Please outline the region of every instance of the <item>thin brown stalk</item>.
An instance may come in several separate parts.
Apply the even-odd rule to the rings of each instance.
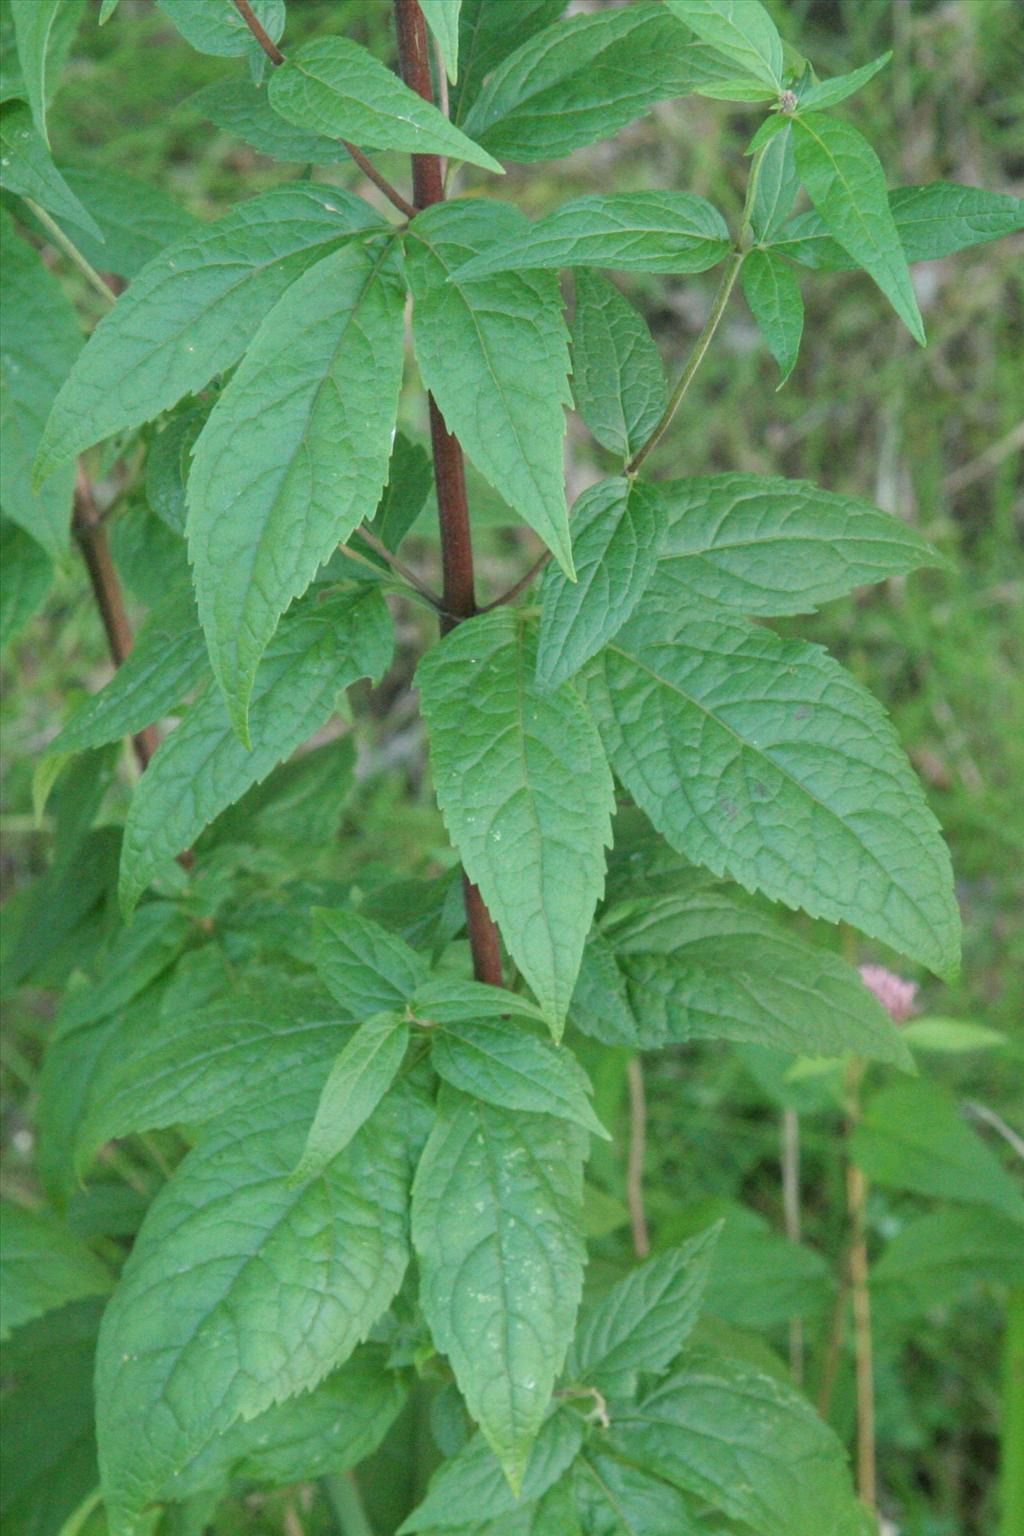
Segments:
[[[634,1057],[629,1061],[627,1071],[630,1112],[630,1130],[627,1169],[627,1201],[631,1222],[634,1250],[638,1259],[646,1259],[650,1253],[650,1241],[644,1201],[643,1184],[646,1155],[646,1098],[642,1064],[640,1057]]]
[[[857,1482],[859,1495],[870,1510],[877,1509],[877,1477],[873,1353],[867,1236],[867,1181],[864,1172],[851,1158],[847,1165],[847,1207],[850,1232],[850,1251],[849,1268],[854,1328],[857,1416]],[[852,1132],[860,1118],[860,1088],[864,1064],[855,1058],[848,1066],[846,1086],[847,1135]]]
[[[800,1180],[800,1134],[799,1117],[795,1109],[788,1107],[783,1110],[781,1129],[781,1162],[784,1214],[787,1235],[792,1243],[798,1244],[801,1239]],[[804,1374],[804,1345],[802,1317],[795,1313],[789,1320],[789,1348],[791,1371],[797,1383],[802,1383]]]
[[[535,579],[550,561],[552,557],[550,551],[544,551],[522,577],[496,599],[480,608],[479,612],[489,612],[496,608],[510,603],[532,584]]]
[[[440,612],[444,610],[443,600],[403,561],[392,552],[371,530],[364,526],[359,529],[359,537],[384,560],[406,583],[417,591],[429,604]],[[348,548],[347,553],[353,553]]]

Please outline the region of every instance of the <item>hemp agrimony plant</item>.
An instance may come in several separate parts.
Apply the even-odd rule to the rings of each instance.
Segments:
[[[945,183],[890,190],[873,148],[836,110],[888,61],[822,81],[756,0],[657,0],[562,17],[562,0],[395,0],[396,63],[336,34],[288,45],[285,0],[156,0],[165,17],[198,51],[248,62],[197,98],[212,122],[262,154],[304,167],[355,159],[375,201],[302,175],[202,223],[138,182],[56,169],[47,145],[46,105],[79,17],[74,0],[9,0],[19,78],[2,111],[7,384],[2,494],[15,626],[37,607],[74,526],[119,669],[66,723],[36,772],[56,828],[54,864],[17,913],[7,977],[66,988],[42,1072],[39,1167],[52,1209],[8,1212],[7,1321],[22,1377],[40,1388],[33,1433],[77,1438],[17,1495],[34,1532],[76,1531],[101,1506],[111,1534],[202,1530],[231,1486],[275,1487],[327,1474],[345,1532],[371,1530],[345,1471],[374,1452],[409,1398],[428,1402],[444,1459],[399,1515],[402,1531],[510,1536],[675,1536],[700,1529],[778,1536],[854,1536],[870,1528],[839,1441],[795,1386],[708,1337],[690,1342],[718,1233],[713,1227],[584,1296],[584,1170],[592,1138],[606,1138],[583,1066],[701,1038],[756,1042],[810,1055],[908,1064],[905,1042],[855,970],[771,913],[763,898],[860,931],[946,977],[958,966],[959,928],[949,857],[883,709],[820,647],[777,637],[764,623],[937,560],[921,536],[884,511],[809,483],[737,472],[664,481],[645,474],[739,286],[785,381],[798,359],[807,274],[860,267],[918,343],[926,339],[908,267],[1022,227],[1014,199]],[[396,612],[429,611],[441,633],[415,670],[436,797],[463,875],[363,885],[320,866],[353,783],[352,733],[301,754],[358,679],[382,680],[393,661]],[[532,222],[504,197],[502,165],[559,159],[684,93],[751,105],[746,202],[733,228],[708,199],[678,188],[579,197]],[[697,274],[717,269],[718,291],[680,379],[670,383],[644,319],[606,273]],[[547,551],[498,601],[478,609],[465,457]],[[65,1216],[104,1155],[132,1136],[151,1150],[161,1177],[74,1229]],[[133,645],[105,514],[113,503],[140,507],[134,561],[149,613]],[[619,466],[568,510],[562,456],[568,407]],[[133,738],[141,771],[123,825],[94,824],[123,738]],[[440,521],[440,589],[403,558],[402,544],[433,492]],[[77,314],[32,245],[41,233],[79,278],[82,311],[106,310],[83,346]],[[396,428],[403,380],[412,368],[428,398],[431,454]],[[409,153],[411,184],[399,191],[370,156]],[[95,1349],[96,1471],[90,1390],[71,1385]],[[559,273],[572,273],[568,327]]]

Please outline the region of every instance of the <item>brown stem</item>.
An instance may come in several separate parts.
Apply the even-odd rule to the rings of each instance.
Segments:
[[[433,396],[428,399],[442,550],[444,614],[441,619],[441,635],[476,613],[473,556],[463,454],[457,438],[449,432]],[[401,75],[406,85],[428,102],[434,101],[426,26],[418,0],[394,0]],[[476,978],[499,986],[503,982],[499,933],[477,887],[464,878],[464,889],[468,928]],[[418,210],[445,200],[442,162],[437,155],[419,154],[412,156],[414,200]]]
[[[253,10],[248,0],[233,0],[237,9],[256,41],[273,64],[277,66],[285,62],[285,56],[266,32]]]
[[[650,1253],[650,1242],[643,1195],[643,1182],[646,1153],[646,1099],[642,1065],[640,1057],[634,1057],[629,1062],[627,1070],[630,1106],[630,1131],[627,1172],[627,1201],[631,1219],[634,1249],[638,1259],[646,1259]]]
[[[532,584],[535,579],[547,565],[552,557],[550,551],[545,551],[519,580],[499,596],[478,611],[488,612],[496,608],[510,603]]]
[[[851,1238],[850,1255],[850,1280],[853,1314],[856,1373],[858,1494],[872,1512],[877,1508],[877,1479],[873,1355],[867,1236],[867,1180],[863,1171],[851,1158],[847,1165],[847,1204]],[[851,1134],[860,1117],[860,1087],[864,1063],[854,1058],[848,1068],[846,1088],[847,1134]]]

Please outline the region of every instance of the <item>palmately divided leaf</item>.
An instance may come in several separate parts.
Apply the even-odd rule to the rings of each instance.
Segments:
[[[372,1114],[391,1085],[403,1061],[410,1036],[409,1022],[399,1014],[379,1014],[369,1019],[352,1034],[334,1063],[324,1085],[302,1154],[292,1176],[295,1183],[319,1176],[327,1165],[342,1151]]]
[[[314,956],[318,975],[326,988],[339,1004],[348,1018],[361,1022],[377,1014],[403,1009],[426,977],[427,967],[423,958],[402,939],[360,913],[343,909],[315,908],[313,914]]]
[[[948,854],[933,816],[884,711],[839,665],[816,646],[780,639],[721,610],[681,609],[676,592],[659,592],[656,578],[641,607],[587,671],[587,696],[617,775],[668,842],[686,857],[755,890],[833,921],[847,921],[945,976],[955,972],[959,954],[959,920]]]
[[[627,459],[645,443],[666,408],[668,393],[661,359],[644,318],[604,276],[582,268],[575,275],[576,302],[571,329],[572,347],[572,388],[578,412],[594,436],[605,447]]]
[[[111,1287],[111,1275],[99,1258],[76,1236],[48,1212],[33,1212],[5,1201],[2,1207],[2,1252],[0,1256],[0,1339],[7,1339],[13,1331],[38,1316],[85,1296],[106,1293]]]
[[[0,104],[0,187],[19,196],[31,199],[59,220],[71,222],[102,241],[102,234],[89,213],[74,194],[53,162],[46,145],[34,126],[29,108],[24,102],[13,100]]]
[[[770,250],[753,249],[745,258],[741,272],[743,291],[749,307],[763,334],[780,371],[780,388],[788,379],[797,361],[804,322],[804,308],[800,288],[791,266]]]
[[[699,37],[741,70],[772,90],[781,90],[783,82],[783,44],[774,23],[760,0],[666,0],[667,7]]]
[[[298,183],[275,188],[234,208],[220,220],[165,250],[145,266],[97,327],[54,405],[37,459],[36,477],[43,480],[53,469],[105,437],[154,417],[237,361],[271,307],[298,276],[338,244],[384,226],[370,205],[340,189]]]
[[[429,732],[434,783],[441,811],[470,879],[478,885],[509,950],[558,1034],[572,994],[584,941],[604,882],[604,849],[609,843],[612,782],[596,731],[571,687],[543,691],[535,684],[536,633],[520,613],[504,607],[463,623],[423,659],[415,675]]]
[[[436,1344],[448,1356],[468,1408],[503,1467],[514,1492],[521,1490],[531,1448],[542,1424],[570,1339],[581,1289],[584,1251],[579,1231],[585,1134],[565,1121],[499,1109],[443,1087],[438,1102],[438,1117],[417,1170],[413,1195],[413,1234],[421,1271],[421,1303]]]
[[[129,1536],[148,1502],[172,1491],[174,1475],[239,1418],[252,1418],[282,1399],[312,1387],[347,1358],[388,1305],[406,1271],[409,1156],[405,1127],[409,1109],[396,1097],[317,1180],[297,1187],[288,1182],[315,1099],[305,1092],[267,1096],[255,1109],[228,1117],[191,1152],[150,1208],[102,1325],[97,1362],[97,1420],[104,1496],[113,1536]]]
[[[267,651],[257,676],[250,719],[251,751],[236,737],[218,691],[211,687],[188,710],[181,724],[159,747],[137,789],[126,822],[121,862],[120,897],[129,914],[154,873],[189,844],[210,821],[310,737],[333,711],[339,693],[360,676],[379,677],[389,664],[394,639],[390,617],[378,591],[345,592],[322,603],[307,602],[284,622]]]
[[[188,487],[187,531],[199,612],[213,665],[237,731],[246,740],[248,704],[260,659],[290,601],[304,592],[323,562],[360,522],[372,517],[386,479],[402,372],[404,288],[393,247],[377,243],[368,247],[349,245],[323,258],[292,284],[261,324],[241,365],[216,404],[196,444]]]
[[[695,194],[666,191],[584,196],[560,207],[470,262],[459,272],[459,279],[512,270],[602,267],[618,270],[675,273],[704,271],[720,262],[729,251],[730,237],[724,219],[708,200]]]
[[[273,73],[268,89],[271,105],[282,117],[302,129],[355,142],[362,147],[444,155],[502,174],[502,166],[488,153],[452,123],[431,103],[424,100],[360,44],[342,37],[324,37],[310,41],[289,54],[288,61]]]
[[[457,435],[478,469],[504,500],[532,526],[571,576],[572,570],[564,480],[565,405],[570,405],[568,340],[556,276],[546,273],[504,273],[466,282],[457,274],[470,258],[517,233],[525,221],[511,206],[477,200],[461,200],[428,209],[412,222],[407,237],[408,273],[414,299],[413,327],[417,359],[424,382],[437,401],[450,431]]]

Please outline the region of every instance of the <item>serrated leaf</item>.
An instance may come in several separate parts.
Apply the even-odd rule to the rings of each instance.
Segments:
[[[10,0],[10,9],[25,90],[35,125],[44,142],[48,143],[47,124],[47,107],[74,37],[83,8],[82,0]]]
[[[741,274],[744,295],[781,373],[779,388],[787,381],[797,361],[804,322],[804,308],[799,284],[790,266],[769,250],[753,249],[744,259]]]
[[[189,99],[189,105],[204,113],[218,128],[249,145],[260,153],[280,161],[317,165],[324,165],[347,161],[350,155],[339,138],[303,130],[282,117],[270,103],[268,90],[249,81],[232,76],[207,85]]]
[[[38,1316],[85,1296],[105,1293],[112,1287],[111,1275],[99,1258],[50,1213],[30,1211],[5,1201],[2,1208],[2,1252],[0,1262],[0,1339],[7,1339],[12,1332]]]
[[[668,394],[661,358],[644,319],[605,277],[583,268],[575,274],[576,302],[572,325],[572,387],[577,410],[600,444],[627,459],[646,442],[666,407]]]
[[[639,4],[555,23],[529,39],[496,66],[464,120],[466,131],[494,154],[524,163],[561,157],[585,145],[612,136],[656,102],[689,93],[703,72],[692,64],[686,32],[662,5]]]
[[[796,166],[791,127],[788,121],[770,117],[768,124],[782,124],[764,146],[750,211],[751,227],[758,242],[771,243],[790,214],[800,187]]]
[[[509,236],[496,248],[472,259],[458,274],[460,281],[503,271],[597,266],[619,270],[676,273],[704,271],[722,261],[730,247],[729,231],[719,211],[702,196],[680,192],[650,191],[578,198]]]
[[[302,1153],[292,1175],[294,1183],[320,1176],[325,1168],[347,1145],[372,1114],[391,1085],[403,1061],[410,1036],[409,1024],[403,1016],[391,1014],[379,1014],[368,1020],[351,1036],[334,1063],[324,1085]]]
[[[667,7],[699,37],[747,73],[771,89],[781,91],[783,83],[783,43],[769,14],[759,0],[666,0]]]
[[[340,1005],[347,1017],[360,1022],[378,1014],[404,1008],[427,975],[426,962],[405,941],[358,912],[338,909],[313,908],[314,959],[320,980]]]
[[[588,1536],[702,1536],[702,1526],[695,1522],[689,1503],[676,1488],[608,1454],[596,1445],[591,1445],[574,1466],[573,1486],[576,1505]]]
[[[74,194],[53,162],[46,145],[35,128],[29,107],[24,102],[13,100],[0,105],[0,187],[22,197],[32,199],[59,220],[70,222],[102,241],[102,232]]]
[[[413,1236],[421,1269],[421,1303],[437,1347],[448,1356],[468,1408],[504,1469],[515,1494],[522,1487],[531,1447],[541,1426],[569,1342],[581,1289],[584,1252],[579,1232],[584,1134],[559,1119],[510,1112],[472,1100],[445,1086],[438,1100],[438,1117],[417,1170],[413,1195]]]
[[[502,168],[496,160],[358,43],[345,38],[327,37],[311,40],[289,54],[288,61],[273,73],[268,89],[271,105],[281,116],[301,129],[357,142],[362,147],[444,155],[502,174]]]
[[[800,97],[799,108],[801,112],[824,110],[835,106],[859,90],[882,69],[888,64],[892,57],[892,52],[888,51],[872,62],[849,73],[815,84]]]
[[[130,279],[167,247],[201,231],[204,225],[161,188],[121,172],[113,173],[95,167],[69,168],[64,172],[68,185],[95,220],[103,238],[99,239],[85,231],[76,232],[75,245],[96,268]]]
[[[11,518],[1,517],[0,522],[0,568],[3,572],[3,581],[0,585],[0,649],[4,648],[16,638],[39,610],[48,595],[54,574],[51,560],[37,541],[29,536]]]
[[[379,677],[389,663],[394,638],[390,618],[379,592],[356,591],[303,606],[283,624],[267,651],[256,680],[250,721],[252,749],[245,748],[235,735],[218,692],[212,686],[188,710],[181,724],[159,747],[137,789],[126,822],[121,861],[120,896],[125,912],[130,913],[155,872],[189,844],[210,821],[313,734],[333,711],[338,694],[360,676]]]
[[[569,1120],[603,1139],[612,1139],[594,1113],[587,1097],[589,1083],[573,1056],[566,1050],[527,1032],[520,1023],[493,1020],[451,1023],[431,1033],[431,1058],[435,1071],[445,1081],[466,1094],[502,1108],[547,1114]]]
[[[883,169],[871,145],[854,127],[838,120],[814,115],[811,121],[795,118],[792,124],[797,170],[807,193],[832,236],[875,281],[919,344],[925,344],[924,329],[899,233],[891,214]]]
[[[393,248],[349,245],[323,258],[292,284],[260,326],[240,367],[217,402],[196,444],[188,486],[187,531],[199,612],[214,669],[236,729],[246,739],[249,699],[262,655],[290,601],[302,594],[339,542],[374,511],[387,475],[404,355],[404,288]]]
[[[764,1536],[861,1536],[863,1514],[853,1490],[842,1444],[804,1398],[788,1385],[740,1363],[717,1356],[691,1354],[677,1371],[634,1406],[623,1406],[608,1440],[630,1463],[666,1479]]]
[[[255,1109],[221,1122],[183,1162],[147,1214],[101,1329],[97,1363],[97,1422],[104,1495],[113,1536],[129,1536],[145,1504],[171,1490],[174,1475],[238,1418],[252,1418],[279,1400],[309,1388],[345,1360],[389,1303],[401,1281],[408,1258],[405,1222],[409,1170],[400,1099],[367,1126],[321,1178],[296,1188],[289,1181],[313,1102],[306,1091],[281,1097],[270,1095]]]
[[[582,1309],[566,1370],[575,1381],[617,1394],[634,1392],[638,1373],[662,1371],[675,1358],[696,1322],[720,1230],[717,1224],[695,1238],[646,1262],[613,1287],[603,1299]]]
[[[47,415],[56,393],[81,351],[82,337],[75,314],[59,282],[44,267],[37,252],[16,233],[6,212],[0,214],[0,255],[4,272],[0,301],[3,346],[0,355],[0,425],[4,447],[0,457],[0,496],[5,516],[19,525],[52,560],[60,560],[67,550],[75,475],[70,465],[36,493],[31,486],[31,467]]]
[[[504,0],[462,0],[459,22],[459,62],[460,76],[453,100],[455,121],[461,122],[480,89],[483,80],[501,61],[538,31],[554,22],[565,8],[566,0],[520,0],[512,12]]]
[[[560,570],[549,570],[543,583],[543,605],[537,651],[537,682],[541,688],[555,688],[569,679],[609,641],[632,613],[654,573],[667,522],[658,487],[631,479],[619,478],[598,483],[583,493],[573,509],[573,557],[578,581],[570,584]]]
[[[896,188],[890,194],[890,208],[908,261],[933,260],[1024,229],[1024,200],[983,189],[942,182],[927,185]]]
[[[448,79],[454,84],[458,78],[460,19],[461,0],[421,0],[422,12],[438,46]]]
[[[567,334],[555,275],[506,273],[466,282],[457,274],[471,257],[517,233],[525,220],[512,207],[478,200],[461,200],[429,209],[411,223],[407,237],[408,274],[414,300],[413,328],[417,358],[424,383],[437,401],[450,431],[457,435],[478,469],[507,503],[535,529],[570,575],[572,570],[563,470],[564,406],[569,404]]]
[[[232,0],[157,0],[158,6],[188,43],[200,53],[221,57],[244,56],[252,41],[252,36],[246,23]],[[250,0],[257,19],[274,42],[278,41],[283,33],[285,21],[285,0]]]
[[[685,856],[764,894],[833,921],[846,921],[946,976],[956,971],[959,952],[959,921],[948,854],[918,782],[881,707],[824,651],[800,641],[785,642],[722,611],[681,610],[675,593],[661,594],[655,582],[639,610],[587,671],[587,696],[617,775],[668,842]]]
[[[237,361],[268,311],[297,277],[336,245],[381,227],[379,218],[367,204],[338,188],[321,188],[305,183],[277,187],[235,208],[214,224],[170,247],[144,267],[110,313],[101,320],[55,404],[38,454],[36,473],[39,479],[98,440],[154,417]]]
[[[604,881],[604,848],[610,841],[611,780],[594,727],[569,686],[542,692],[534,682],[536,635],[518,612],[501,608],[463,623],[422,660],[415,676],[430,737],[433,778],[440,808],[470,879],[478,885],[511,953],[557,1034],[570,1000],[584,941]]]
[[[192,592],[187,588],[173,592],[151,612],[140,631],[130,654],[108,683],[72,716],[49,749],[51,754],[67,754],[90,750],[138,733],[172,712],[209,674],[205,645],[198,624]]]
[[[749,615],[784,615],[812,612],[820,604],[862,586],[943,561],[916,531],[898,518],[863,501],[823,490],[810,482],[771,476],[727,474],[659,483],[658,488],[668,526],[662,544],[657,581],[660,590],[678,589],[680,596],[729,607]]]
[[[459,1024],[512,1017],[544,1022],[544,1013],[527,998],[506,988],[451,977],[441,974],[419,983],[409,1003],[410,1010],[419,1022],[433,1024]]]

